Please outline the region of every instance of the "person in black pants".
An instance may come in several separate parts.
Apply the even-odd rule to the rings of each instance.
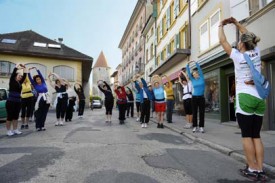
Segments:
[[[129,87],[125,87],[128,89],[126,89],[127,101],[127,117],[129,117],[129,114],[131,110],[131,116],[133,119],[134,115],[134,97],[132,91]]]
[[[38,95],[36,102],[34,106],[35,111],[34,114],[35,118],[36,126],[37,131],[45,131],[45,123],[47,115],[51,100],[49,95],[48,92],[47,86],[45,80],[42,75],[40,71],[35,67],[31,67],[33,68],[29,68],[29,70],[34,69],[37,71],[38,75],[33,76],[33,79],[29,72],[28,75],[28,76],[35,90],[37,91]]]
[[[141,123],[141,127],[143,128],[147,128],[148,123],[150,118],[150,107],[151,109],[150,101],[152,100],[152,96],[151,93],[148,88],[146,81],[142,78],[141,77],[141,82],[139,82],[138,83],[137,78],[141,76],[138,75],[135,75],[133,78],[134,83],[135,81],[135,86],[139,93],[141,98],[141,120],[140,118]]]
[[[76,100],[76,95],[74,91],[72,89],[70,84],[68,85],[66,85],[68,96],[68,102],[66,111],[65,120],[66,122],[71,121],[73,117],[73,113]]]
[[[17,128],[19,115],[21,107],[21,96],[22,84],[24,81],[26,77],[26,72],[27,72],[24,65],[20,64],[18,64],[14,69],[11,75],[9,82],[9,91],[8,98],[6,103],[7,117],[6,126],[7,130],[7,134],[8,136],[12,136],[15,134],[20,134],[23,132],[20,132]],[[23,75],[17,71],[22,70],[20,69],[24,69],[24,73]],[[11,123],[13,126],[13,131],[9,128],[11,128]]]
[[[97,82],[99,90],[103,92],[105,96],[105,100],[104,103],[106,111],[106,123],[111,123],[112,112],[114,104],[114,99],[112,91],[110,87],[107,83],[106,81],[101,81],[101,80]],[[102,87],[101,85],[102,83]]]
[[[56,116],[57,120],[55,124],[55,126],[63,126],[63,124],[67,107],[68,99],[68,93],[66,92],[67,88],[66,87],[66,83],[68,86],[68,82],[60,77],[60,76],[55,73],[50,73],[48,76],[49,81],[51,86],[55,89],[57,94],[56,97],[57,104],[56,105]],[[51,80],[50,76],[55,76],[56,80],[55,79],[55,84],[52,83]]]
[[[85,105],[85,99],[86,99],[85,97],[83,88],[80,83],[75,83],[74,88],[74,89],[78,96],[79,107],[78,112],[78,116],[79,118],[83,118],[84,111]],[[75,86],[79,85],[78,86],[78,87]]]
[[[119,112],[119,116],[120,124],[124,124],[125,116],[125,114],[127,106],[127,99],[126,92],[124,86],[116,86],[115,92],[117,95],[117,101]]]

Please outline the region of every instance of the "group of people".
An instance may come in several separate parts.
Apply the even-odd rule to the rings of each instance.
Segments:
[[[235,100],[236,106],[236,116],[242,135],[242,141],[247,163],[246,168],[239,170],[243,175],[256,180],[265,180],[266,176],[263,170],[264,150],[260,135],[263,117],[265,110],[265,101],[259,95],[256,89],[249,66],[244,58],[244,54],[247,54],[253,62],[256,70],[261,71],[260,51],[256,44],[261,40],[256,35],[250,32],[233,17],[221,21],[218,33],[220,44],[233,61],[235,69],[236,87]],[[119,123],[124,125],[125,115],[134,117],[134,97],[135,99],[137,114],[137,121],[141,123],[142,129],[148,126],[151,108],[156,114],[158,123],[157,128],[163,128],[164,114],[166,111],[166,118],[168,123],[172,123],[172,115],[175,99],[173,87],[169,77],[154,75],[150,84],[138,75],[133,76],[132,89],[116,83],[114,91],[117,96],[117,104],[119,111]],[[22,105],[22,128],[28,128],[28,124],[32,111],[32,104],[34,107],[34,113],[37,131],[45,130],[45,122],[50,103],[47,85],[39,70],[34,67],[28,70],[35,69],[38,74],[32,77],[23,64],[17,64],[12,73],[9,85],[9,95],[6,105],[8,115],[6,125],[8,131],[7,135],[21,134],[17,127],[19,115]],[[204,133],[204,125],[205,99],[204,95],[205,87],[205,83],[204,76],[199,64],[195,62],[195,69],[191,73],[190,64],[195,61],[189,61],[186,67],[186,72],[182,71],[178,74],[178,79],[183,88],[183,95],[182,97],[187,120],[186,128],[193,128],[193,132],[199,132]],[[69,122],[72,117],[71,113],[74,100],[69,94],[70,83],[51,72],[49,76],[49,81],[51,81],[50,76],[55,76],[55,83],[50,82],[52,87],[56,90],[57,94],[56,105],[56,116],[57,120],[56,125],[63,125],[65,114],[67,112]],[[106,122],[111,123],[112,112],[114,104],[114,97],[111,87],[104,81],[98,81],[98,86],[105,96]],[[226,38],[223,27],[228,24],[234,24],[241,33],[240,39],[237,48],[232,48]],[[74,86],[79,99],[79,116],[82,116],[85,103],[85,98],[82,87],[79,83],[78,89]],[[24,74],[18,74],[20,69],[24,69]],[[199,125],[198,122],[198,111],[199,113]],[[13,130],[10,129],[13,125]]]
[[[222,21],[219,27],[219,37],[220,43],[226,52],[233,61],[235,67],[236,87],[236,116],[242,135],[243,148],[246,156],[247,164],[246,168],[239,170],[242,174],[255,180],[264,180],[267,178],[263,169],[264,150],[260,135],[263,117],[265,110],[265,101],[259,95],[254,84],[250,69],[243,55],[244,53],[248,54],[257,70],[261,71],[260,51],[256,44],[261,40],[256,35],[250,32],[234,18],[230,18]],[[165,111],[168,124],[172,122],[172,113],[175,99],[172,84],[170,80],[167,76],[160,76],[156,75],[151,78],[152,85],[136,74],[133,79],[134,84],[133,89],[136,95],[137,121],[141,121],[141,127],[146,128],[148,124],[150,116],[150,109],[153,103],[158,123],[157,128],[163,128],[164,115]],[[187,74],[182,71],[178,74],[178,79],[183,88],[183,96],[182,96],[187,122],[184,128],[193,128],[193,132],[199,132],[204,133],[205,117],[205,83],[204,76],[199,64],[194,61],[189,61],[186,67]],[[115,90],[119,112],[119,118],[120,124],[124,124],[125,116],[125,109],[133,109],[133,93],[130,89],[120,85],[116,85]],[[228,24],[234,24],[241,33],[240,39],[237,49],[231,47],[226,38],[222,27]],[[195,62],[195,68],[191,73],[190,64],[190,63]],[[108,95],[112,93],[111,89],[108,85]],[[103,86],[107,86],[106,81]],[[114,100],[112,96],[112,105]],[[166,81],[164,84],[162,81]],[[106,89],[103,91],[106,93]]]
[[[51,102],[51,98],[48,92],[47,84],[44,78],[41,73],[36,67],[32,67],[28,69],[22,64],[17,64],[14,69],[11,75],[9,83],[9,93],[6,104],[7,118],[6,122],[7,134],[9,136],[18,135],[23,133],[18,129],[18,121],[21,110],[21,122],[22,120],[21,130],[29,128],[29,122],[32,118],[34,116],[36,131],[46,131],[45,124],[47,115]],[[49,84],[55,89],[56,93],[55,107],[56,109],[56,116],[57,120],[55,124],[57,126],[63,126],[64,119],[66,122],[72,120],[75,103],[78,97],[79,105],[78,113],[79,117],[82,117],[84,111],[85,101],[85,97],[83,89],[80,83],[76,83],[74,86],[75,93],[71,88],[70,83],[53,72],[48,75]],[[30,71],[32,70],[36,70],[37,74],[32,77]],[[55,83],[52,82],[51,76],[55,77]]]

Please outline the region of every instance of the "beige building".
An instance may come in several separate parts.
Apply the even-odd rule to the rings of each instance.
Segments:
[[[68,47],[62,43],[62,39],[59,39],[59,42],[49,39],[31,30],[29,31],[18,32],[5,34],[0,34],[0,82],[1,88],[9,88],[9,78],[16,64],[19,63],[25,64],[28,67],[37,67],[45,78],[47,81],[47,77],[50,72],[53,72],[58,74],[62,77],[68,80],[73,86],[76,81],[82,83],[85,93],[87,100],[87,105],[89,102],[89,81],[90,73],[92,69],[93,58]],[[48,85],[49,92],[54,94],[55,90]]]

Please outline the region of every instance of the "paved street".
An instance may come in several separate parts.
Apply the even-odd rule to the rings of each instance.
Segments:
[[[37,182],[41,183],[52,182],[61,182],[76,183],[80,182],[111,183],[158,183],[201,182],[207,182],[211,183],[215,182],[224,183],[247,182],[247,180],[238,174],[238,169],[242,168],[243,164],[233,159],[185,137],[166,128],[162,129],[156,128],[156,124],[151,122],[147,129],[142,129],[139,123],[133,118],[127,118],[125,125],[119,125],[117,118],[118,111],[114,110],[113,125],[107,125],[104,120],[104,109],[98,109],[92,110],[86,109],[84,119],[77,119],[75,112],[73,122],[66,123],[64,127],[54,127],[54,121],[55,114],[52,110],[48,116],[46,124],[47,131],[43,132],[35,132],[33,122],[29,130],[24,130],[22,135],[7,138],[5,129],[3,125],[0,126],[0,183],[31,182]]]

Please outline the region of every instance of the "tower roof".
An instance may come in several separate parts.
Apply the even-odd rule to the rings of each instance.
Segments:
[[[105,56],[102,50],[93,68],[100,67],[105,67],[105,68],[109,67]]]

